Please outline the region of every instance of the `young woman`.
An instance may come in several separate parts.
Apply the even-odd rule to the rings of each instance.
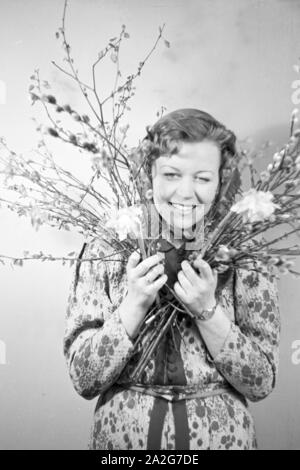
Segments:
[[[264,266],[258,271],[239,269],[228,274],[227,283],[219,282],[218,276],[205,261],[198,259],[193,267],[185,258],[186,236],[195,221],[194,211],[201,204],[206,215],[218,201],[225,158],[236,156],[235,135],[207,113],[193,109],[182,109],[170,113],[159,120],[148,133],[147,138],[153,143],[156,150],[149,156],[148,167],[152,180],[153,202],[162,222],[162,238],[175,250],[175,276],[170,267],[167,277],[160,253],[142,261],[135,252],[127,259],[95,263],[92,270],[87,262],[77,266],[68,308],[64,350],[71,378],[77,392],[86,399],[98,398],[90,440],[90,449],[172,449],[176,450],[229,449],[257,449],[254,424],[246,400],[257,401],[266,397],[274,387],[277,373],[280,323],[276,285]],[[138,384],[130,383],[129,376],[138,358],[133,353],[134,342],[145,316],[159,292],[165,292],[165,284],[169,282],[180,299],[197,317],[194,322],[188,314],[179,314],[179,330],[174,329],[175,345],[168,333],[145,369]],[[94,239],[82,252],[83,257],[97,257],[101,251],[110,251],[104,240]],[[126,270],[119,268],[125,262]],[[168,226],[172,214],[172,227]],[[171,257],[165,253],[171,263]]]

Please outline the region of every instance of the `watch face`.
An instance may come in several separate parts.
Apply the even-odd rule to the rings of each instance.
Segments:
[[[212,315],[212,312],[203,311],[201,314],[201,318],[204,320],[208,320]]]
[[[214,315],[217,305],[212,309],[210,310],[203,310],[199,316],[199,318],[203,320],[207,320],[211,318]]]

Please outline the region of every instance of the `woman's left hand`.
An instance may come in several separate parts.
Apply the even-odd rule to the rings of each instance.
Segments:
[[[178,274],[178,280],[174,285],[174,291],[183,303],[187,306],[190,311],[196,315],[205,309],[209,309],[213,308],[216,302],[215,296],[216,286],[217,288],[218,273],[212,270],[208,263],[201,259],[199,256],[193,263],[195,267],[199,272],[199,275],[187,260],[186,260],[181,263],[182,269]]]

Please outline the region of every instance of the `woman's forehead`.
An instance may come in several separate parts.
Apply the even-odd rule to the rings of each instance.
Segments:
[[[179,169],[190,168],[202,170],[212,170],[219,167],[220,161],[220,151],[216,143],[210,142],[199,142],[195,143],[183,143],[178,152],[178,153],[171,155],[163,155],[156,159],[156,168],[161,168],[165,166],[171,166]]]

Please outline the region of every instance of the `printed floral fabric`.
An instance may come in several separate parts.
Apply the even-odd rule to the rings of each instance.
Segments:
[[[258,401],[268,396],[274,387],[278,371],[280,320],[276,282],[265,266],[249,264],[246,268],[229,273],[227,283],[219,282],[216,294],[218,302],[231,321],[231,328],[222,348],[214,359],[210,355],[201,336],[199,328],[188,315],[181,314],[175,344],[167,334],[141,376],[140,384],[146,388],[169,390],[178,387],[189,392],[200,392],[199,396],[189,398],[183,394],[175,402],[130,388],[129,375],[136,364],[140,353],[133,354],[134,342],[128,335],[119,315],[119,307],[127,292],[126,275],[126,255],[110,255],[105,261],[87,261],[77,264],[68,301],[64,342],[64,352],[73,386],[82,397],[89,400],[98,397],[89,444],[90,449],[133,450],[148,449],[199,450],[206,449],[257,449],[254,423],[248,408],[247,400]],[[108,256],[113,250],[104,240],[94,239],[82,250],[83,259]],[[222,393],[213,392],[224,389]]]

